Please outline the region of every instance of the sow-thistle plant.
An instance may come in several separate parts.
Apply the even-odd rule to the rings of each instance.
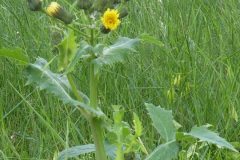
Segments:
[[[62,73],[54,73],[49,69],[47,61],[39,57],[34,64],[30,64],[26,69],[26,73],[28,80],[28,84],[33,83],[39,87],[53,94],[62,100],[66,104],[71,105],[79,109],[80,113],[84,116],[89,123],[91,129],[94,142],[94,147],[91,151],[95,151],[95,159],[100,160],[106,160],[108,157],[119,160],[124,159],[125,154],[136,153],[147,152],[140,138],[142,131],[141,123],[136,114],[133,115],[135,127],[131,128],[129,124],[123,121],[123,110],[118,106],[113,107],[114,113],[114,120],[112,124],[99,107],[97,94],[98,86],[98,80],[101,72],[101,68],[107,65],[112,65],[115,63],[121,62],[126,59],[127,55],[134,52],[134,46],[139,42],[139,38],[133,39],[125,37],[119,37],[116,42],[109,46],[98,41],[100,37],[102,39],[106,38],[103,34],[117,31],[120,26],[122,19],[127,16],[126,1],[94,0],[77,0],[74,4],[76,7],[84,11],[80,20],[84,20],[79,24],[87,27],[83,30],[79,30],[78,21],[73,19],[73,14],[68,11],[59,2],[52,2],[44,6],[36,0],[34,1],[29,1],[29,6],[37,4],[39,5],[35,11],[40,11],[51,17],[62,21],[65,25],[68,32],[63,40],[57,46],[59,52],[58,65],[58,69]],[[85,61],[89,66],[89,78],[90,76],[89,88],[90,92],[89,97],[80,91],[78,86],[76,86],[75,79],[71,76],[78,63]],[[114,150],[114,155],[108,155],[105,149],[107,145],[113,146]],[[76,33],[81,39],[78,45],[76,41]],[[68,151],[63,151],[59,156],[67,157],[66,152]],[[105,133],[108,138],[104,138]]]
[[[95,152],[95,159],[99,160],[116,159],[114,160],[134,159],[159,160],[164,160],[177,159],[181,143],[190,139],[196,144],[202,142],[215,144],[220,147],[224,147],[237,152],[237,150],[227,141],[208,129],[211,126],[207,125],[198,127],[194,126],[190,132],[181,132],[177,130],[182,126],[173,119],[172,112],[149,103],[145,104],[153,125],[161,136],[161,144],[150,153],[146,148],[141,138],[143,131],[142,123],[136,113],[133,113],[133,119],[132,126],[128,123],[123,121],[124,117],[124,110],[122,106],[116,105],[112,105],[113,120],[109,119],[102,110],[98,98],[98,82],[103,67],[112,65],[122,62],[132,53],[136,53],[134,48],[140,41],[145,42],[149,42],[161,47],[162,43],[150,36],[145,34],[133,39],[125,37],[118,37],[116,41],[111,43],[111,45],[105,44],[106,38],[111,37],[111,33],[117,32],[120,27],[124,25],[124,17],[128,16],[128,11],[126,10],[127,0],[77,0],[70,8],[75,7],[82,10],[81,17],[73,17],[79,15],[70,12],[58,2],[51,2],[47,5],[45,1],[38,0],[27,0],[30,10],[42,12],[48,16],[63,22],[60,26],[68,33],[57,46],[59,52],[58,59],[58,73],[51,72],[49,65],[55,60],[54,58],[49,62],[42,58],[37,58],[36,62],[28,64],[25,71],[28,80],[26,84],[33,84],[60,99],[66,105],[74,107],[87,120],[90,127],[94,144],[87,144],[66,149],[54,157],[58,159],[64,159],[92,152]],[[89,73],[89,96],[81,92],[80,87],[76,85],[76,80],[72,75],[77,68],[82,63],[88,64]],[[23,62],[28,63],[28,58],[23,55],[19,50],[4,49],[0,49],[0,55],[11,57]],[[179,75],[174,82],[175,87],[179,85],[181,77]],[[184,155],[180,154],[183,159],[187,159]],[[81,41],[77,42],[77,38]],[[195,148],[197,151],[197,144]]]

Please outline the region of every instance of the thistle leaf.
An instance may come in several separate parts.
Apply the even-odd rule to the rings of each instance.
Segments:
[[[177,157],[179,149],[177,142],[174,140],[169,142],[168,142],[164,144],[159,145],[145,160],[171,160]]]
[[[77,45],[75,41],[76,38],[74,34],[74,31],[70,31],[63,40],[58,46],[59,54],[60,52],[58,66],[59,71],[61,71],[65,69],[72,60],[76,53],[77,49]]]
[[[69,148],[66,149],[59,153],[57,160],[64,160],[69,158],[73,158],[79,156],[79,155],[88,153],[95,152],[95,145],[93,144],[88,144],[86,145],[76,146]]]
[[[185,135],[189,135],[196,138],[200,139],[201,141],[205,141],[216,145],[220,147],[224,147],[236,152],[238,152],[232,145],[223,138],[218,135],[218,134],[214,132],[209,130],[208,127],[209,126],[204,125],[206,126],[199,126],[201,127],[194,126],[189,133],[185,133]]]
[[[79,107],[100,117],[104,115],[100,110],[95,110],[86,104],[78,101],[71,97],[71,88],[67,79],[64,75],[53,73],[52,73],[48,67],[48,65],[47,61],[42,58],[38,58],[34,64],[30,64],[26,69],[25,72],[28,79],[27,84],[31,84],[33,83],[42,90],[44,90],[43,89],[59,98],[59,99],[63,101],[63,103],[68,104],[75,107]]]
[[[0,56],[17,60],[20,64],[27,64],[29,63],[29,59],[27,55],[26,56],[20,48],[14,49],[3,48],[1,49],[0,50]]]
[[[65,73],[69,73],[69,72],[73,71],[73,70],[75,66],[80,60],[87,59],[91,56],[89,53],[92,52],[92,48],[93,50],[92,46],[90,46],[87,42],[83,41],[80,42],[80,47],[74,56],[74,57],[70,63],[69,64],[65,72]]]
[[[93,60],[93,63],[95,63],[95,73],[98,73],[99,70],[102,66],[107,65],[113,65],[113,64],[118,62],[122,62],[126,59],[129,54],[135,51],[134,48],[134,47],[139,41],[139,39],[132,39],[125,37],[121,37],[112,45],[108,47],[103,48],[102,54],[97,58]]]
[[[172,112],[164,109],[159,106],[157,106],[157,107],[152,104],[145,103],[145,107],[146,106],[151,119],[152,119],[153,123],[153,125],[157,130],[160,135],[168,142],[174,140],[175,140],[176,136],[176,129],[174,125],[173,120]]]

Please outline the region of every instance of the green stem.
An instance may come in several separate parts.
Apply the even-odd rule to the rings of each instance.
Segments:
[[[74,81],[71,75],[69,74],[71,73],[67,74],[67,77],[69,82],[74,95],[79,102],[83,102],[83,98],[79,95],[78,90]],[[87,112],[80,108],[78,108],[84,117],[87,119],[89,118],[89,114]]]
[[[92,132],[93,137],[96,150],[95,155],[95,159],[98,160],[107,160],[107,158],[104,146],[104,142],[103,131],[101,125],[102,121],[101,119],[93,118],[90,120],[90,124]]]
[[[71,75],[69,74],[67,74],[67,77],[70,84],[73,92],[78,101],[82,102],[83,100],[83,98],[79,95],[78,90]]]
[[[96,150],[95,157],[96,160],[107,160],[107,157],[104,146],[104,142],[103,129],[101,125],[102,121],[102,119],[97,119],[99,118],[91,117],[93,118],[89,119],[90,124],[94,141],[95,146]],[[98,97],[97,93],[98,87],[98,74],[97,76],[94,72],[94,63],[90,63],[90,102],[90,106],[94,108],[95,109],[97,109],[98,105]],[[90,31],[91,38],[90,36],[90,42],[93,47],[94,43],[94,31],[92,28]]]
[[[98,76],[94,74],[94,64],[91,63],[90,66],[90,105],[94,108],[96,109],[97,107],[97,96]]]
[[[107,158],[104,146],[103,128],[101,126],[102,120],[93,117],[93,118],[90,119],[90,124],[94,141],[96,149],[96,160],[107,160]],[[94,74],[94,64],[90,64],[90,106],[94,108],[95,109],[97,109],[97,90],[98,80],[98,76]]]

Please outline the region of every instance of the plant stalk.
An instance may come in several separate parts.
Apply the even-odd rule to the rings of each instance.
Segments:
[[[102,123],[102,119],[98,119],[97,117],[90,117],[92,118],[88,119],[91,127],[91,130],[95,146],[96,151],[95,154],[95,159],[98,160],[107,160],[107,156],[105,151],[104,142],[103,129],[101,125]],[[94,73],[94,63],[91,63],[90,61],[90,87],[90,106],[95,109],[97,109],[98,105],[98,98],[97,94],[98,86],[98,75]],[[89,40],[91,45],[94,46],[94,30],[92,27],[90,30],[90,38]],[[90,21],[91,24],[91,19],[89,19]],[[94,55],[93,58],[94,60]]]
[[[96,149],[96,160],[107,160],[106,151],[105,153],[104,143],[103,130],[101,125],[102,121],[101,119],[98,119],[94,117],[92,117],[89,122],[90,122],[90,124],[94,141]],[[98,104],[97,95],[98,76],[99,75],[95,75],[94,72],[94,64],[90,64],[90,106],[94,108],[95,109],[97,109],[97,102]]]

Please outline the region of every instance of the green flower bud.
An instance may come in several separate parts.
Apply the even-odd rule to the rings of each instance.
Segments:
[[[108,8],[113,8],[113,1],[111,0],[95,0],[93,4],[93,9],[95,9],[97,11],[103,12],[104,11]]]
[[[103,34],[108,34],[111,30],[106,28],[102,25],[100,29]]]
[[[40,11],[42,8],[42,0],[28,0],[29,9],[32,11]]]
[[[113,3],[116,4],[121,3],[121,0],[113,0]]]
[[[128,14],[128,10],[125,8],[123,8],[120,12],[119,18],[121,19],[127,16]]]
[[[47,7],[46,12],[49,16],[54,17],[62,21],[66,24],[70,24],[72,22],[73,18],[73,16],[69,13],[56,2],[51,2],[51,4]]]
[[[124,1],[122,0],[113,0],[114,5],[115,4],[118,4]],[[128,2],[130,0],[126,0],[123,2]]]
[[[90,9],[93,3],[93,1],[91,0],[77,0],[77,6],[81,9],[87,10]]]

